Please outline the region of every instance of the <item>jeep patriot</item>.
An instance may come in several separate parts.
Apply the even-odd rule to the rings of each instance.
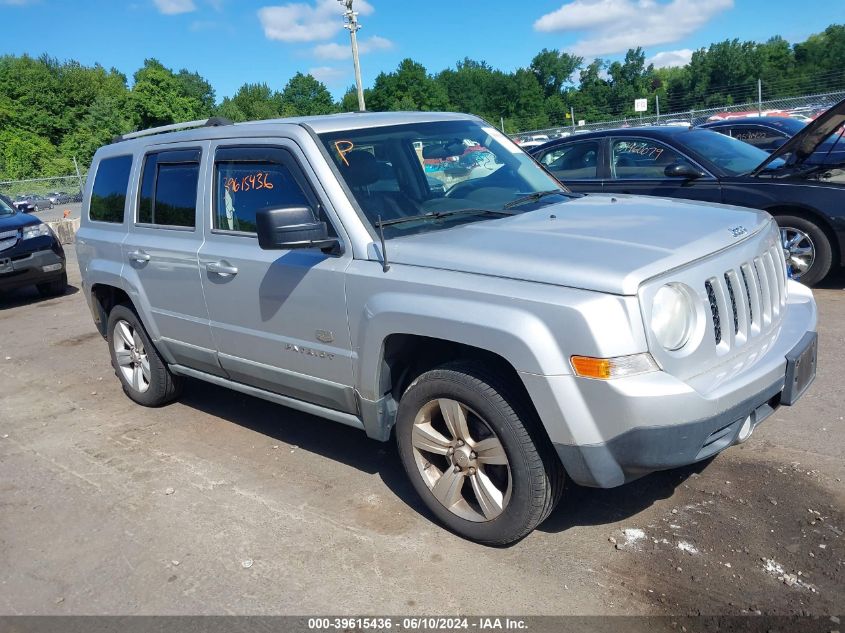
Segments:
[[[161,406],[177,398],[185,377],[211,382],[360,429],[377,441],[395,439],[404,468],[421,499],[443,525],[462,536],[487,544],[508,544],[529,534],[555,508],[568,478],[581,485],[612,488],[647,473],[701,461],[745,439],[779,406],[793,404],[815,378],[817,312],[810,290],[789,278],[776,224],[767,213],[743,208],[647,197],[572,194],[496,128],[473,116],[447,113],[356,113],[232,124],[219,118],[124,135],[96,152],[86,186],[77,247],[86,298],[126,395],[143,406]]]

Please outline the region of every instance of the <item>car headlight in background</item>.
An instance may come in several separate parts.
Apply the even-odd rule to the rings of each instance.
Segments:
[[[22,231],[22,239],[25,240],[43,236],[47,236],[51,235],[51,231],[48,225],[44,223],[38,223],[40,224],[24,227]]]
[[[681,284],[671,283],[663,286],[658,290],[653,299],[651,314],[651,329],[657,340],[664,348],[670,351],[678,350],[687,344],[695,328],[696,313],[692,291]]]

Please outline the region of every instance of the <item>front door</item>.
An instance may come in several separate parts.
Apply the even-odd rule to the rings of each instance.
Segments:
[[[718,180],[711,175],[693,161],[668,145],[654,139],[644,138],[615,138],[611,140],[610,155],[610,178],[604,182],[603,192],[678,198],[716,202],[721,202],[721,190]],[[706,174],[696,179],[665,176],[666,167],[677,162],[686,162]]]
[[[347,320],[344,272],[351,260],[351,253],[329,254],[316,249],[297,249],[286,251],[264,251],[258,245],[255,220],[256,210],[289,206],[307,206],[328,223],[330,233],[336,232],[325,212],[324,199],[310,183],[315,181],[301,152],[294,144],[278,139],[273,144],[233,145],[222,143],[215,146],[210,176],[211,190],[206,200],[208,217],[205,241],[199,252],[200,272],[220,364],[232,380],[337,410],[354,413],[356,406],[353,392],[352,353]]]

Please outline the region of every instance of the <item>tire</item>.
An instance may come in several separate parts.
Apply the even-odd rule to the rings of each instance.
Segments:
[[[533,411],[510,385],[490,374],[479,363],[455,362],[423,373],[410,384],[402,396],[397,413],[396,438],[403,466],[420,498],[443,525],[460,536],[487,545],[507,545],[523,538],[548,517],[560,499],[564,485],[564,470]],[[451,430],[462,426],[468,432],[464,443]],[[447,417],[465,422],[447,424]]]
[[[66,293],[68,281],[66,273],[63,273],[60,278],[50,282],[41,283],[36,285],[37,290],[42,297],[55,297],[62,296]]]
[[[117,305],[109,313],[107,336],[111,357],[112,365],[126,395],[139,404],[149,407],[158,407],[169,403],[178,398],[182,389],[182,379],[172,374],[154,346],[135,312],[128,305]]]
[[[823,229],[813,222],[804,218],[790,215],[779,215],[774,216],[781,230],[781,236],[786,252],[787,264],[792,270],[793,278],[808,286],[813,286],[823,280],[830,271],[833,263],[833,251],[830,241]],[[806,271],[799,270],[799,261],[806,261],[806,257],[803,253],[808,247],[812,248],[812,263]],[[786,242],[804,235],[803,239],[792,247],[787,246]]]

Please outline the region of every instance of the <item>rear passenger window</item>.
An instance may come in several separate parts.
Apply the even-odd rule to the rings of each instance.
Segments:
[[[89,216],[92,221],[119,223],[123,222],[126,197],[132,163],[132,156],[120,156],[102,160],[97,168],[93,189],[91,195]]]
[[[555,148],[550,150],[540,158],[540,162],[560,180],[591,179],[597,178],[597,168],[599,149],[599,141],[584,141]]]
[[[297,206],[310,207],[316,211],[316,203],[311,201],[289,166],[291,160],[284,151],[277,148],[223,148],[217,151],[215,165],[215,206],[213,222],[214,229],[228,231],[255,233],[257,229],[255,217],[257,211],[264,209]]]
[[[138,212],[138,223],[167,227],[196,228],[197,193],[199,177],[200,150],[178,150],[147,155],[144,165]]]

